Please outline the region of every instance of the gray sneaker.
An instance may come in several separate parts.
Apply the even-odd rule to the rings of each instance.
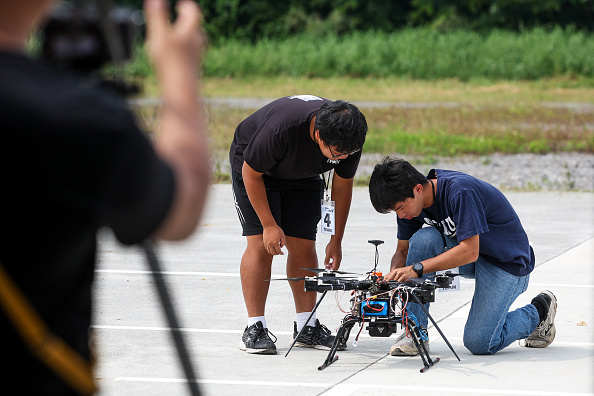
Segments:
[[[413,341],[411,337],[404,337],[399,340],[391,347],[390,352],[390,356],[416,356],[419,352]],[[429,353],[429,341],[428,336],[426,340],[422,341],[426,349]]]
[[[554,322],[557,306],[557,300],[555,296],[551,291],[544,290],[532,300],[538,299],[548,307],[547,317],[541,321],[532,334],[527,338],[526,338],[524,346],[535,348],[542,348],[546,347],[552,343],[556,334],[556,330]]]
[[[275,343],[277,338],[266,328],[264,328],[262,322],[258,320],[258,322],[250,326],[245,329],[238,348],[251,354],[277,354]],[[273,342],[269,335],[275,338]]]

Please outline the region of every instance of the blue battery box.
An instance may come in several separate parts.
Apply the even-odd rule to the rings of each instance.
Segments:
[[[360,303],[361,312],[363,312],[365,316],[387,316],[389,307],[387,301],[379,301],[367,300]]]

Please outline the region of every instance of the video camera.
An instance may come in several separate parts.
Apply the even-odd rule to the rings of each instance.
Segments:
[[[42,40],[41,57],[48,62],[62,68],[81,74],[89,74],[109,63],[118,63],[131,59],[133,54],[134,41],[137,35],[139,28],[143,23],[143,15],[141,11],[125,7],[114,7],[109,0],[97,0],[78,2],[62,2],[54,9],[42,30],[43,36]]]

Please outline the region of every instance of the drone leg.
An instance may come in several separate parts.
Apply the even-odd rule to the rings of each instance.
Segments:
[[[450,343],[445,336],[439,327],[420,300],[414,293],[411,293],[412,296],[421,307],[424,311],[435,327],[450,349],[458,360],[459,361],[461,360],[460,359]]]
[[[411,337],[416,347],[423,362],[424,367],[420,371],[422,374],[426,371],[436,363],[439,362],[439,358],[432,360],[424,344],[420,338],[418,334],[418,327],[415,325],[410,325],[409,323],[408,328],[411,334]]]
[[[338,359],[338,356],[335,356],[338,348],[341,343],[346,343],[348,339],[350,332],[352,328],[355,323],[359,322],[359,318],[355,319],[351,319],[343,323],[338,330],[333,344],[331,348],[327,357],[322,365],[318,367],[318,370],[322,370],[327,367]]]
[[[325,296],[327,292],[328,291],[324,291],[324,292],[314,307],[314,308],[311,313],[306,322],[307,324],[311,318],[316,311],[319,305]],[[286,357],[288,356],[289,352],[290,352],[297,341],[297,340],[305,329],[305,325],[298,334],[297,336],[291,345],[285,356]]]

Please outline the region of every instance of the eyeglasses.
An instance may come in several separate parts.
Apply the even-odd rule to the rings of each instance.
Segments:
[[[335,153],[329,145],[327,145],[325,146],[329,149],[331,156],[332,154],[332,159],[333,159],[344,156],[349,156],[354,154],[360,151],[362,149],[358,149],[351,152],[345,153]]]

